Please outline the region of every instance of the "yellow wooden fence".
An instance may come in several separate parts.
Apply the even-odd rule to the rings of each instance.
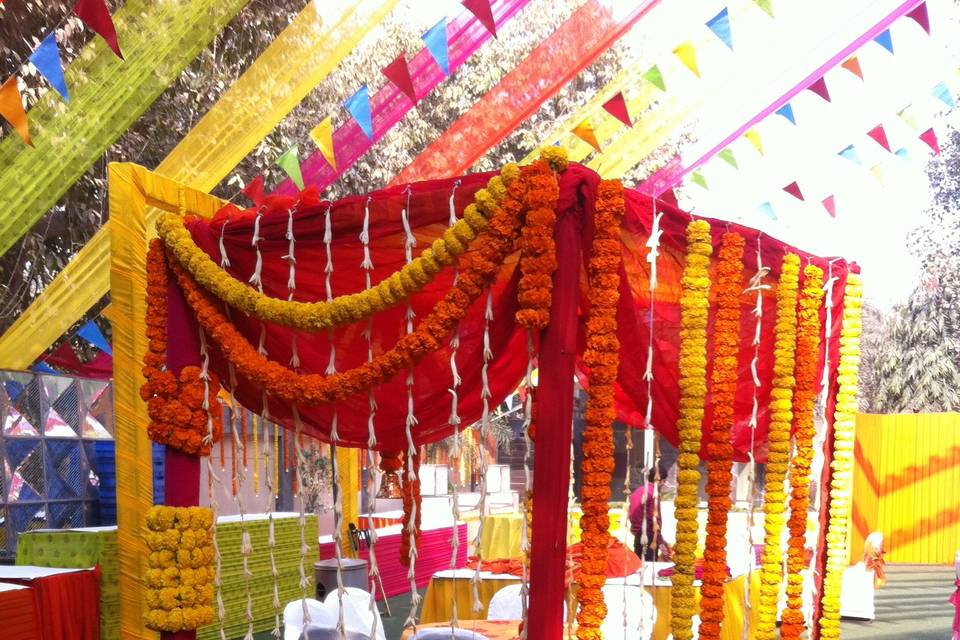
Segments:
[[[905,414],[887,415],[859,414],[857,418],[850,549],[852,561],[858,560],[863,548],[863,541],[870,532],[879,531],[884,535],[885,558],[889,562],[937,564],[952,564],[956,553],[960,548],[960,413],[941,413],[937,414]]]

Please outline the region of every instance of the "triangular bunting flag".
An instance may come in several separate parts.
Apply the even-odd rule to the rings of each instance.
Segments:
[[[446,18],[444,17],[435,25],[425,33],[422,37],[426,47],[437,64],[446,75],[450,76],[448,43]]]
[[[881,33],[874,38],[874,41],[886,49],[889,53],[893,54],[894,52],[891,33],[889,29],[887,29]]]
[[[606,111],[629,127],[632,127],[632,122],[630,118],[627,106],[622,92],[619,92],[603,104],[603,107]]]
[[[754,147],[761,155],[764,155],[764,152],[761,139],[759,133],[756,129],[750,129],[743,134],[743,135]]]
[[[40,362],[31,367],[31,370],[40,373],[56,375],[59,375],[59,372],[42,362]]]
[[[836,218],[835,195],[830,195],[822,200],[822,204],[825,209],[832,218]]]
[[[691,175],[691,181],[696,184],[700,186],[704,189],[708,189],[708,185],[705,179],[702,174],[698,171],[694,171]]]
[[[333,130],[332,117],[328,116],[315,127],[310,133],[311,138],[323,156],[331,167],[336,171],[337,167],[333,142]]]
[[[891,151],[884,128],[882,124],[878,124],[866,134],[874,140],[887,151]]]
[[[356,93],[347,100],[344,104],[347,109],[351,114],[367,137],[372,141],[373,135],[371,111],[368,88],[365,83]]]
[[[661,202],[669,205],[675,208],[679,206],[677,197],[673,189],[671,188],[660,194],[657,199]]]
[[[805,199],[796,181],[795,181],[783,187],[783,191],[793,196],[799,200],[804,201]]]
[[[930,128],[922,133],[918,138],[929,146],[935,155],[940,155],[941,150],[938,143],[937,137],[933,128]]]
[[[732,150],[730,149],[723,149],[717,155],[735,169],[739,169],[737,161]]]
[[[906,107],[897,113],[898,117],[915,132],[919,128],[911,112],[912,105]]]
[[[298,187],[301,191],[304,187],[298,152],[298,147],[295,145],[285,152],[277,159],[276,163],[290,178]]]
[[[862,81],[864,77],[858,56],[854,55],[845,60],[841,65],[841,66],[860,78]]]
[[[29,133],[28,118],[23,106],[16,76],[10,76],[0,87],[0,116],[8,122],[28,145],[33,146]]]
[[[894,154],[901,158],[903,161],[908,162],[909,158],[908,151],[906,147],[901,147],[894,152]]]
[[[776,114],[783,116],[793,124],[796,125],[796,121],[792,107],[790,103],[786,103],[780,108],[776,110]]]
[[[242,189],[242,193],[253,202],[255,206],[259,206],[263,201],[265,197],[264,190],[264,183],[263,174],[259,175]]]
[[[728,8],[724,7],[719,13],[705,24],[712,32],[732,50],[733,48],[732,36],[730,24]]]
[[[593,126],[589,119],[582,122],[573,129],[572,132],[577,137],[591,145],[597,152],[602,151],[597,140]]]
[[[763,202],[758,208],[759,212],[763,215],[771,220],[777,221],[777,217],[772,206],[770,202]]]
[[[857,153],[855,149],[854,145],[851,144],[839,152],[838,155],[857,164],[862,166],[862,162]]]
[[[30,55],[30,61],[53,88],[69,103],[69,97],[68,90],[65,82],[63,69],[55,34],[51,32]]]
[[[932,90],[931,94],[942,102],[951,109],[955,108],[956,105],[950,90],[945,82],[940,82]]]
[[[772,5],[772,0],[753,0],[755,4],[768,14],[771,18],[774,17]]]
[[[928,11],[925,1],[918,6],[907,14],[907,16],[915,20],[924,30],[929,36],[930,32],[930,25]]]
[[[76,15],[92,30],[101,36],[107,43],[115,54],[123,60],[123,56],[120,49],[114,24],[104,0],[78,0],[73,10]]]
[[[673,50],[673,52],[682,63],[692,72],[698,77],[700,77],[700,73],[698,68],[695,49],[691,41],[686,41]]]
[[[831,99],[825,80],[825,76],[820,78],[807,87],[807,89],[816,94],[828,102],[832,100]]]
[[[112,355],[112,351],[110,345],[94,321],[91,320],[86,323],[78,330],[77,335],[102,351],[108,354]]]
[[[493,15],[490,0],[462,0],[462,5],[469,10],[494,37],[496,37],[496,24]]]
[[[882,169],[882,165],[878,163],[869,169],[873,175],[881,185],[885,185],[886,183]]]
[[[653,65],[649,70],[642,75],[643,78],[651,83],[662,91],[666,91],[665,83],[662,74],[657,65]]]
[[[417,100],[416,91],[405,59],[405,55],[402,52],[394,61],[382,69],[382,73],[407,96],[415,106]]]

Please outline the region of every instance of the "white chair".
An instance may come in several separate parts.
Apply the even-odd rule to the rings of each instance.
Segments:
[[[868,569],[864,561],[860,561],[855,565],[845,569],[842,576],[840,600],[840,617],[875,620],[875,577],[873,569]],[[865,550],[873,550],[877,552],[882,552],[883,536],[881,532],[872,532],[865,541]]]
[[[337,591],[329,593],[322,603],[313,599],[306,600],[310,622],[304,625],[303,600],[293,601],[286,606],[283,613],[284,629],[284,640],[341,640],[338,629],[340,601]],[[347,587],[343,599],[343,623],[346,640],[371,640],[371,631],[375,615],[377,619],[377,631],[374,640],[386,640],[378,610],[370,611],[370,594],[362,589]]]
[[[627,639],[632,640],[650,640],[656,620],[656,609],[650,595],[640,586],[625,586],[621,584],[608,584],[601,587],[607,609],[607,614],[601,626],[601,632],[604,638],[611,640]],[[626,628],[623,618],[626,604]],[[642,626],[642,634],[638,633]]]
[[[521,589],[522,585],[518,583],[506,586],[497,591],[491,599],[488,607],[487,620],[492,621],[522,621],[522,610]],[[568,611],[566,602],[564,602],[563,619],[566,620]]]

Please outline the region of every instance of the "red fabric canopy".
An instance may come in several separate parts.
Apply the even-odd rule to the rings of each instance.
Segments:
[[[259,228],[264,293],[285,300],[288,295],[288,211],[292,209],[296,264],[294,298],[301,301],[325,300],[324,214],[330,207],[333,269],[331,280],[334,296],[364,289],[363,247],[359,239],[367,206],[374,284],[404,265],[404,236],[400,212],[405,206],[420,251],[441,234],[449,222],[451,195],[460,214],[491,174],[474,174],[455,179],[424,182],[346,198],[333,203],[320,202],[315,191],[307,189],[296,198],[271,196],[263,205]],[[618,417],[629,425],[642,426],[646,399],[645,371],[649,330],[647,241],[653,213],[653,201],[637,192],[628,190],[622,232],[624,262],[620,308],[618,314],[621,356],[617,401]],[[685,254],[685,228],[691,216],[660,201],[656,210],[664,212],[654,315],[653,426],[671,442],[677,444],[679,317],[680,278]],[[494,319],[490,331],[494,356],[489,377],[494,404],[517,388],[526,367],[525,333],[515,325],[517,262],[515,255],[504,264],[493,292]],[[251,241],[258,209],[241,210],[229,204],[212,221],[192,220],[187,225],[198,245],[219,263],[221,236],[230,263],[227,272],[247,283],[258,259]],[[415,440],[421,444],[449,436],[451,371],[448,347],[424,358],[414,369]],[[459,391],[459,413],[466,424],[480,417],[484,301],[481,296],[460,325],[460,346],[456,362],[463,381]],[[755,321],[752,311],[755,295],[743,296],[739,385],[736,398],[734,442],[737,458],[744,461],[749,447],[753,386],[750,368]],[[745,283],[754,272],[757,241],[770,274],[764,281],[775,286],[782,256],[789,250],[827,271],[828,259],[810,255],[755,230],[722,221],[712,221],[715,247],[727,229],[739,232],[747,240]],[[405,449],[404,427],[407,410],[405,375],[375,389],[377,408],[375,423],[379,449]],[[561,177],[558,211],[577,214],[583,254],[589,256],[593,220],[581,214],[591,201],[600,177],[584,167],[572,163]],[[199,361],[198,329],[175,283],[171,283],[168,356],[172,368]],[[758,371],[761,382],[759,427],[754,436],[758,461],[766,459],[767,410],[773,361],[774,292],[765,291],[762,339]],[[341,444],[366,447],[368,408],[366,393],[337,404],[338,432]],[[340,372],[363,363],[368,355],[363,322],[335,330],[336,366]],[[405,307],[401,305],[374,316],[371,336],[375,355],[391,347],[405,331]],[[331,346],[327,334],[296,333],[302,373],[325,373]],[[418,318],[425,316],[452,283],[453,269],[447,269],[411,301]],[[833,261],[832,272],[839,280],[833,294],[834,327],[830,347],[832,364],[837,362],[843,287],[850,265],[840,259]],[[265,344],[269,357],[286,365],[291,360],[291,330],[268,323]],[[297,407],[310,434],[328,441],[333,407]],[[241,377],[234,392],[242,405],[261,412],[262,392]],[[252,344],[258,345],[262,323],[231,309],[233,321]],[[268,399],[270,416],[289,428],[293,427],[291,409]],[[229,387],[228,369],[220,353],[213,348],[211,366]],[[581,267],[580,318],[587,315],[586,276]],[[582,349],[585,325],[581,320],[579,343]],[[583,383],[589,384],[589,372],[581,371]],[[706,425],[711,413],[708,399]]]

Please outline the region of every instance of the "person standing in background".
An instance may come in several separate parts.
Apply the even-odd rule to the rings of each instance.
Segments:
[[[631,526],[631,531],[634,536],[634,550],[637,555],[647,561],[654,561],[657,556],[657,552],[662,543],[662,519],[661,519],[657,469],[651,469],[648,474],[646,482],[631,493],[629,508],[629,515]],[[646,532],[647,544],[643,545],[643,532]]]

